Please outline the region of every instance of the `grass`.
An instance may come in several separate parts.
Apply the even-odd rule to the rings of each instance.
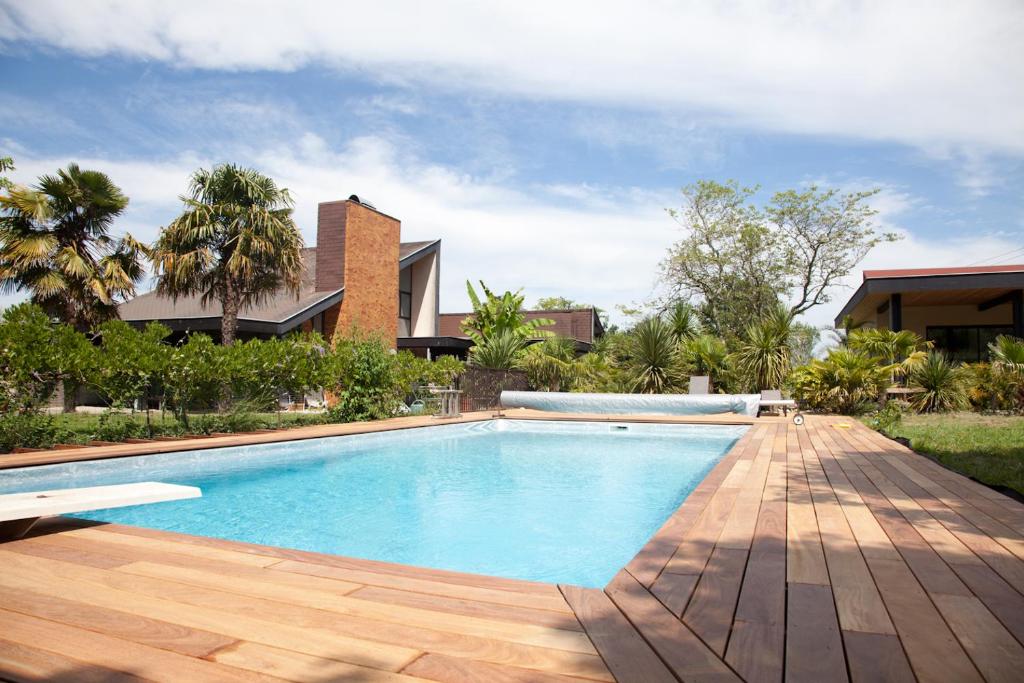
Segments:
[[[885,433],[892,437],[905,437],[913,450],[931,456],[949,468],[992,486],[1011,488],[1024,496],[1024,417],[985,415],[970,413],[951,413],[928,415],[909,415]]]

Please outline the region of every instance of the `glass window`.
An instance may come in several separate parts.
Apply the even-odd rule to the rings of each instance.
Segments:
[[[988,360],[988,346],[997,336],[1005,334],[1012,334],[1012,326],[929,326],[926,330],[926,339],[933,342],[935,349],[945,352],[952,360],[964,362],[978,362]]]
[[[412,297],[410,292],[400,292],[399,299],[400,306],[399,307],[399,317],[407,320],[411,319],[411,311]]]

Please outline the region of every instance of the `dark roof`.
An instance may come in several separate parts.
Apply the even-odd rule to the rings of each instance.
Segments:
[[[272,295],[261,304],[247,307],[239,312],[240,329],[249,321],[254,330],[271,333],[283,333],[341,300],[344,288],[326,291],[316,291],[316,247],[302,249],[303,270],[298,297],[282,289]],[[125,321],[139,323],[158,319],[168,324],[174,329],[202,329],[219,327],[218,321],[223,314],[220,301],[213,301],[204,306],[199,295],[179,297],[175,300],[152,291],[136,297],[119,306],[120,317]],[[401,243],[399,253],[400,268],[409,265],[435,245],[439,244],[439,240]]]
[[[864,280],[836,316],[835,323],[838,327],[846,315],[854,315],[860,323],[865,311],[871,314],[893,294],[900,293],[903,297],[903,305],[981,304],[994,303],[1010,291],[1024,289],[1024,265],[982,266],[921,269],[900,269],[863,271]]]
[[[540,318],[552,319],[555,324],[542,328],[564,337],[568,337],[582,342],[591,343],[597,338],[604,334],[604,329],[596,310],[592,308],[577,309],[524,311],[525,319],[530,320]],[[466,338],[465,334],[461,329],[461,322],[473,313],[444,313],[440,315],[439,326],[439,335]]]

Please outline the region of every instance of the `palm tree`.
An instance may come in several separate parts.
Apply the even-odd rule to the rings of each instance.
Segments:
[[[921,390],[911,398],[911,405],[916,409],[923,412],[937,412],[967,408],[968,398],[965,373],[962,368],[950,361],[941,352],[929,351],[924,360],[911,371],[910,378],[912,386]]]
[[[54,175],[43,175],[34,188],[14,186],[0,200],[0,293],[9,294],[19,291],[29,291],[32,300],[52,317],[60,319],[81,332],[89,332],[103,322],[118,317],[117,306],[120,301],[134,295],[136,283],[144,276],[143,260],[148,254],[147,248],[128,234],[118,239],[110,236],[111,223],[126,209],[128,199],[106,174],[71,164]]]
[[[222,307],[221,339],[224,346],[232,345],[237,335],[238,313],[251,305],[257,305],[282,288],[298,296],[302,268],[301,253],[303,239],[292,218],[292,199],[287,189],[278,187],[274,180],[255,170],[223,163],[210,170],[199,169],[192,175],[188,197],[183,195],[184,211],[162,231],[154,248],[153,259],[158,280],[157,291],[173,298],[201,293],[203,305],[218,300]]]
[[[461,328],[477,346],[484,344],[491,338],[500,336],[506,332],[516,337],[524,343],[529,340],[552,337],[555,333],[540,328],[555,325],[555,320],[544,318],[526,320],[523,310],[524,296],[520,290],[516,292],[506,291],[499,296],[480,281],[483,298],[478,295],[471,283],[467,280],[467,293],[473,306],[473,313],[461,322]]]
[[[696,310],[688,303],[684,301],[677,301],[672,307],[669,312],[669,323],[671,326],[674,334],[679,341],[683,341],[694,337],[700,334],[700,325],[697,316]]]
[[[905,375],[925,362],[927,356],[926,349],[932,348],[932,343],[923,340],[920,336],[909,330],[894,331],[887,329],[870,328],[851,331],[847,338],[847,345],[852,348],[883,359],[895,368],[892,379],[899,375]]]
[[[728,349],[726,343],[716,336],[709,334],[701,334],[685,338],[681,343],[681,351],[692,367],[694,374],[708,376],[712,382],[720,381],[727,372]]]

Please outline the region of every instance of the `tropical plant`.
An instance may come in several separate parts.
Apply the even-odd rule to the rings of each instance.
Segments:
[[[126,208],[128,199],[107,175],[71,164],[54,175],[43,175],[34,188],[13,186],[0,200],[0,292],[8,294],[23,290],[51,316],[63,320],[81,332],[88,332],[104,321],[117,318],[117,304],[123,299],[134,295],[136,285],[145,274],[143,263],[149,249],[129,235],[116,239],[109,234],[113,222]]]
[[[684,301],[678,301],[669,309],[669,314],[668,321],[677,340],[684,341],[694,337],[700,334],[700,325],[696,309],[688,303]]]
[[[517,366],[526,372],[529,385],[538,391],[564,391],[570,389],[578,374],[576,348],[574,340],[566,337],[554,336],[527,347],[518,359]]]
[[[0,157],[0,174],[4,174],[9,171],[14,170],[15,166],[12,158],[8,156]],[[5,175],[0,175],[0,190],[9,190],[14,187],[14,183],[8,179]]]
[[[189,194],[181,198],[185,210],[162,231],[154,247],[153,258],[157,279],[157,291],[173,298],[199,294],[204,305],[217,301],[222,308],[221,342],[228,347],[236,338],[239,312],[250,306],[259,304],[275,293],[283,289],[298,296],[302,267],[301,253],[303,239],[292,218],[292,199],[287,189],[278,187],[274,180],[255,170],[223,163],[209,170],[199,169],[191,176]]]
[[[733,356],[733,361],[738,370],[745,375],[752,384],[755,391],[780,388],[790,371],[790,352],[789,343],[792,320],[790,313],[784,306],[778,306],[763,319],[748,326],[745,336]]]
[[[681,349],[683,356],[690,366],[694,374],[710,377],[713,383],[724,378],[728,370],[728,349],[726,343],[719,338],[709,334],[700,334],[684,339],[681,344]]]
[[[997,381],[1005,384],[1009,394],[1013,396],[1014,407],[1019,410],[1024,408],[1024,340],[1000,334],[989,346],[990,356],[994,374],[998,375]]]
[[[469,364],[489,369],[508,370],[513,369],[517,364],[519,356],[525,346],[525,340],[519,335],[509,330],[503,330],[476,344],[469,352]]]
[[[652,317],[639,323],[632,331],[629,369],[631,376],[631,390],[635,393],[668,393],[680,390],[685,376],[683,362],[673,330],[670,324],[657,317]]]
[[[1024,408],[1024,396],[1020,393],[1024,386],[1013,374],[1002,370],[990,363],[963,364],[962,369],[966,379],[968,397],[973,407],[982,410],[1012,411]]]
[[[484,298],[479,296],[469,281],[466,282],[467,292],[473,307],[473,313],[461,322],[461,328],[477,346],[483,344],[492,338],[507,333],[523,342],[528,340],[553,336],[552,332],[540,328],[556,324],[553,320],[544,318],[526,320],[523,311],[523,303],[525,299],[520,290],[516,292],[507,291],[500,295],[495,294],[481,280],[480,284]]]
[[[930,351],[923,362],[919,364],[910,372],[909,379],[911,387],[922,390],[911,396],[911,405],[917,410],[923,412],[938,412],[961,409],[968,406],[967,378],[962,368],[952,362],[941,352]]]
[[[840,346],[831,350],[825,359],[815,359],[810,364],[796,369],[790,379],[795,399],[815,410],[845,414],[857,414],[876,400],[888,383],[891,369],[887,366],[879,363],[878,358]]]
[[[893,367],[893,378],[905,376],[926,361],[927,349],[932,348],[932,342],[926,341],[912,331],[906,330],[897,331],[881,328],[851,330],[846,341],[848,347],[880,358]]]

